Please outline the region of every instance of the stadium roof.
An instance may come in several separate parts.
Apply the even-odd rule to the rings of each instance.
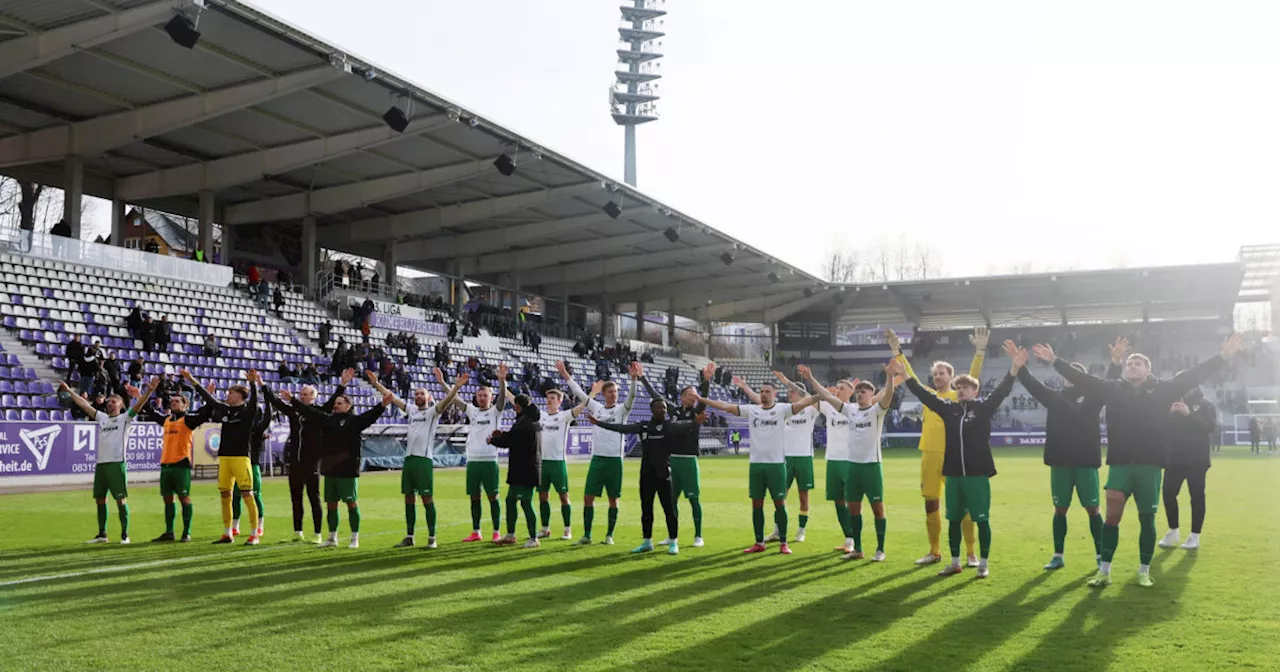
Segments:
[[[664,309],[669,298],[681,314],[708,317],[706,301],[756,306],[756,312],[784,305],[820,281],[481,115],[250,6],[233,0],[203,0],[194,50],[176,45],[162,27],[180,6],[194,16],[192,2],[175,0],[7,0],[0,8],[0,173],[55,186],[66,184],[68,156],[84,159],[84,193],[188,216],[198,216],[200,191],[214,194],[216,222],[226,227],[316,217],[319,246],[383,260],[386,244],[394,245],[400,265],[594,305],[603,293],[614,303],[642,301]],[[409,128],[400,134],[382,120],[393,102],[409,112]],[[516,173],[504,177],[492,162],[504,153],[516,158]],[[611,200],[623,208],[616,220],[601,210]],[[663,236],[669,227],[678,230],[677,242]],[[729,266],[719,259],[726,251],[735,257]]]
[[[847,285],[813,295],[810,311],[835,311],[838,320],[859,323],[910,323],[929,330],[955,329],[983,325],[1002,327],[1230,318],[1241,291],[1244,265],[1240,263],[1062,272],[853,285]]]

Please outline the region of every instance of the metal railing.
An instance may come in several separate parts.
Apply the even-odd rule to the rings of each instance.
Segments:
[[[228,266],[197,262],[189,259],[162,255],[133,249],[11,228],[0,229],[0,246],[18,254],[56,261],[92,266],[133,273],[143,274],[224,287],[229,286],[233,278],[233,269]]]

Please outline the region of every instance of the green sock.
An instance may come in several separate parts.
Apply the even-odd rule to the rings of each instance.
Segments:
[[[232,516],[233,520],[239,520],[241,516],[241,504],[242,498],[238,486],[233,486],[232,499],[232,509],[233,511]]]
[[[846,538],[851,538],[853,535],[851,524],[851,515],[847,507],[844,503],[838,502],[835,504],[837,519],[842,531]]]
[[[174,526],[176,518],[176,507],[174,502],[169,501],[164,504],[165,520],[165,530],[166,534],[172,535],[174,531]]]
[[[356,533],[360,532],[360,512],[358,506],[349,508],[349,521],[351,532]]]
[[[610,507],[608,511],[608,527],[607,536],[613,536],[615,530],[618,517],[618,508]]]
[[[570,504],[561,504],[561,511],[564,525],[567,529],[571,524],[571,508],[572,508]]]
[[[787,511],[784,505],[775,508],[774,519],[778,532],[779,538],[781,543],[786,543],[787,537],[787,532],[788,518]]]
[[[1119,542],[1119,526],[1104,524],[1101,536],[1101,558],[1103,562],[1111,562]]]
[[[883,552],[884,550],[887,525],[887,518],[879,518],[874,521],[877,539],[877,551]]]
[[[584,537],[590,538],[592,535],[592,529],[594,514],[594,505],[586,505],[583,512],[584,517],[583,521],[584,527]]]
[[[481,504],[479,500],[473,500],[471,502],[471,509],[472,529],[477,532],[480,528],[481,514]]]
[[[262,526],[262,520],[265,516],[265,511],[260,491],[255,491],[253,496],[258,512],[259,526]]]
[[[98,533],[100,536],[106,534],[106,528],[108,515],[107,514],[107,508],[105,502],[96,505],[98,526]]]
[[[190,534],[193,516],[193,505],[189,503],[182,505],[183,531],[183,536],[189,536]]]
[[[989,558],[991,544],[992,534],[989,521],[977,521],[979,548],[980,556],[983,560]]]
[[[803,529],[807,527],[807,524],[809,517],[807,514],[801,514],[798,516],[799,528]]]
[[[520,504],[525,516],[529,538],[532,539],[537,539],[537,520],[535,518],[531,500],[521,500]]]
[[[1103,532],[1103,517],[1099,514],[1095,514],[1089,517],[1090,532],[1094,543],[1096,556],[1101,554]]]
[[[549,528],[550,524],[551,510],[551,506],[549,501],[540,501],[539,510],[541,523],[544,528]]]
[[[1139,513],[1140,531],[1139,541],[1140,557],[1140,563],[1146,565],[1150,564],[1154,553],[1157,535],[1155,521],[1155,512]]]
[[[328,509],[326,517],[327,521],[328,531],[332,534],[336,534],[339,521],[339,514],[336,508],[334,509]]]
[[[851,536],[854,541],[854,547],[856,551],[862,551],[862,540],[863,518],[861,514],[856,515],[850,515],[850,522]]]
[[[128,505],[125,503],[118,502],[118,513],[121,526],[121,534],[122,538],[128,538],[130,514]]]
[[[692,515],[695,531],[695,537],[701,538],[702,532],[703,513],[699,498],[693,497],[689,499],[692,510]]]
[[[757,507],[753,507],[752,516],[753,527],[757,544],[763,543],[764,533],[764,513],[762,508]]]
[[[425,505],[425,514],[429,537],[436,537],[436,531],[437,511],[433,501]]]
[[[518,511],[516,504],[516,499],[513,497],[507,497],[506,502],[507,511],[506,518],[506,531],[509,536],[514,536]]]
[[[406,502],[404,511],[405,513],[406,531],[408,536],[414,535],[416,523],[416,505],[412,502]]]
[[[962,537],[962,521],[958,520],[949,521],[949,532],[948,536],[949,548],[952,558],[959,557]]]
[[[1068,522],[1065,514],[1054,514],[1052,524],[1054,543],[1054,550],[1055,554],[1064,554],[1065,540],[1068,528]]]
[[[500,529],[501,517],[501,505],[497,497],[490,499],[490,509],[492,526],[495,532]]]

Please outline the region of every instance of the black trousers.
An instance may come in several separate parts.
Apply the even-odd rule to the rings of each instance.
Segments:
[[[320,501],[319,478],[315,465],[290,464],[288,470],[288,477],[291,497],[294,531],[301,531],[303,527],[303,497],[304,489],[310,502],[314,531],[317,535],[321,533],[322,515],[322,509]]]
[[[1184,480],[1187,484],[1191,500],[1192,524],[1192,533],[1200,534],[1205,516],[1205,493],[1206,473],[1209,467],[1195,467],[1171,465],[1165,469],[1163,488],[1163,499],[1169,528],[1174,529],[1179,528],[1179,511],[1177,499]]]
[[[641,519],[644,538],[651,539],[654,521],[654,509],[653,502],[655,493],[664,511],[669,538],[674,539],[678,536],[678,521],[674,504],[670,477],[642,472],[640,478],[640,501],[642,514]]]

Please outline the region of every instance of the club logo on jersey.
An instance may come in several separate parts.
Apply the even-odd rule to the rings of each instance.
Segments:
[[[78,452],[83,450],[96,451],[96,426],[75,425],[73,429],[73,451]]]
[[[61,425],[52,425],[38,430],[21,429],[18,436],[35,458],[37,463],[37,469],[41,471],[46,470],[54,442],[62,431]]]

